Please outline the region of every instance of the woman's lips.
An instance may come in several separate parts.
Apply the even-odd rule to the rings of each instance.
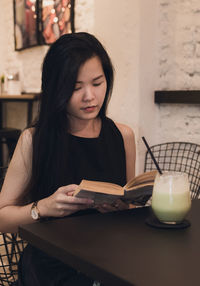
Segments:
[[[83,110],[83,111],[88,113],[93,112],[96,110],[97,106],[89,106],[81,109]]]

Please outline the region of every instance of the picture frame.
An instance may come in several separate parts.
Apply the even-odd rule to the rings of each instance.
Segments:
[[[75,0],[54,0],[50,1],[44,0],[13,0],[14,14],[14,36],[15,50],[19,51],[24,49],[29,48],[40,45],[50,45],[63,34],[68,33],[75,32],[74,23],[74,10]]]

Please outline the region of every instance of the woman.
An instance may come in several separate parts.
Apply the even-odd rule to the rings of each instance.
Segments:
[[[67,216],[78,212],[79,215],[94,211],[93,200],[73,197],[73,193],[82,179],[107,181],[123,185],[135,175],[135,143],[133,131],[127,126],[117,123],[106,117],[106,110],[113,86],[113,69],[109,56],[101,44],[94,36],[87,33],[75,33],[61,36],[49,49],[43,63],[42,78],[42,91],[40,109],[36,124],[22,133],[9,166],[2,190],[0,194],[0,232],[17,232],[19,225],[33,222],[38,219]],[[92,285],[92,281],[88,278],[32,247],[28,246],[25,250],[21,261],[19,285],[71,285]],[[123,209],[128,207],[119,200],[115,206],[105,204],[100,206],[95,206],[96,210],[103,212]]]

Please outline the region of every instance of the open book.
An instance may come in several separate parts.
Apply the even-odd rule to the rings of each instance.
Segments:
[[[95,204],[101,204],[105,203],[110,204],[114,203],[119,198],[126,202],[135,204],[144,205],[148,201],[151,196],[154,182],[157,171],[152,171],[146,172],[137,176],[132,179],[123,187],[119,185],[107,182],[95,181],[86,180],[82,180],[76,191],[74,192],[74,196],[82,198],[89,198],[93,199]]]

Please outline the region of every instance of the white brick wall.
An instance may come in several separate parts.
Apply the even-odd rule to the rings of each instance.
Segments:
[[[196,89],[200,90],[200,1],[196,0],[160,0],[159,11],[159,59],[158,63],[159,69],[157,88],[170,90],[177,89]],[[200,118],[199,114],[200,109],[200,105],[184,105],[180,104],[174,105],[164,104],[166,105],[160,105],[159,113],[160,129],[160,140],[163,141],[179,140],[192,141],[200,144]]]
[[[160,88],[169,89],[199,89],[200,67],[200,1],[189,0],[177,0],[173,1],[169,0],[160,0],[160,17],[159,22],[160,26],[159,31],[159,44],[160,48],[159,59],[159,64]]]

